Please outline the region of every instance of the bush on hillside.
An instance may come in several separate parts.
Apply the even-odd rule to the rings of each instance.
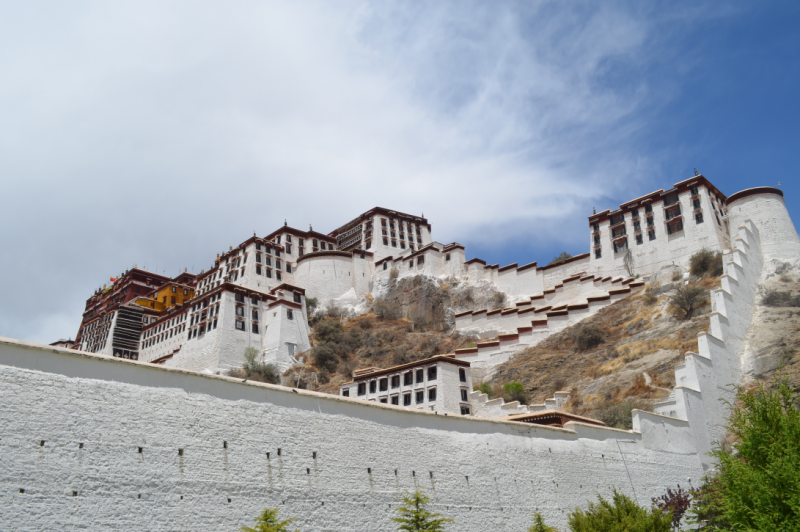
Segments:
[[[689,262],[691,275],[697,277],[708,276],[717,277],[723,274],[722,252],[714,252],[708,249],[702,249],[691,256]]]
[[[634,398],[627,398],[621,402],[610,405],[596,412],[593,417],[601,421],[610,427],[628,430],[632,429],[632,409],[647,410],[651,407],[650,403]]]
[[[800,307],[800,295],[793,297],[791,293],[792,292],[767,289],[762,297],[761,303],[766,306],[773,307]]]
[[[390,271],[389,276],[390,281],[394,281],[398,278],[399,274],[399,270],[396,268],[392,268]]]
[[[388,301],[383,298],[376,298],[373,303],[373,313],[379,318],[392,320],[399,319],[402,315],[402,307],[396,300]]]
[[[481,383],[475,386],[474,387],[474,391],[479,391],[484,394],[488,395],[492,393],[492,387],[490,383],[488,382],[481,382]]]
[[[692,285],[679,285],[669,299],[669,308],[671,313],[678,319],[687,320],[691,319],[695,311],[703,306],[707,303],[706,294],[706,290],[700,286]]]
[[[521,383],[516,381],[512,381],[503,385],[504,392],[508,394],[513,401],[518,401],[521,403],[526,403],[526,399],[525,388]]]
[[[255,381],[276,384],[280,383],[280,373],[277,367],[273,364],[268,364],[257,361],[259,351],[257,348],[249,347],[244,350],[245,362],[241,368],[232,368],[227,371],[227,375],[232,377],[249,379]]]
[[[648,510],[642,507],[625,495],[618,492],[614,488],[611,502],[598,495],[598,503],[589,502],[589,507],[585,512],[578,507],[568,515],[568,523],[572,532],[606,532],[613,531],[670,532],[672,525],[672,512],[663,513],[660,509],[653,507]]]
[[[319,343],[326,343],[330,342],[335,343],[339,342],[344,332],[344,328],[340,321],[333,319],[326,319],[316,324],[313,329],[314,339]]]
[[[572,341],[580,350],[584,351],[596,347],[605,341],[605,332],[596,326],[589,324],[578,327],[572,334]]]
[[[315,346],[312,350],[311,356],[315,365],[320,371],[325,370],[329,372],[334,372],[339,364],[339,357],[336,351],[335,346],[329,343],[324,343]]]
[[[555,256],[553,260],[548,263],[548,265],[553,265],[562,263],[566,261],[571,258],[572,258],[572,255],[565,251],[562,251],[559,255]]]

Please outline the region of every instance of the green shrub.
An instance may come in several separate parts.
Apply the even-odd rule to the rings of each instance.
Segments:
[[[589,502],[588,510],[584,511],[578,507],[568,515],[568,524],[572,532],[670,532],[672,525],[672,511],[664,513],[657,508],[646,509],[640,506],[628,497],[614,490],[612,500],[608,501],[599,496],[597,504]]]
[[[360,320],[359,320],[358,324],[360,328],[365,330],[372,329],[374,326],[374,322],[372,319],[368,318],[364,318]]]
[[[318,307],[318,298],[306,297],[306,301],[307,313],[310,317]]]
[[[336,351],[335,345],[328,343],[317,344],[312,350],[311,355],[315,365],[320,370],[326,370],[329,372],[334,372],[339,364],[339,357]]]
[[[722,252],[714,252],[708,249],[703,249],[690,256],[690,274],[696,277],[701,277],[706,275],[716,277],[722,275],[723,271]]]
[[[255,521],[257,524],[255,528],[247,527],[241,527],[240,532],[291,532],[288,528],[289,524],[297,519],[295,517],[284,521],[278,521],[278,515],[279,511],[278,508],[267,508],[262,511],[262,513]]]
[[[617,403],[613,404],[596,412],[595,417],[610,427],[628,430],[632,429],[632,409],[647,410],[652,406],[647,402],[633,398],[629,398]]]
[[[785,378],[779,376],[772,390],[762,383],[749,390],[739,390],[736,405],[729,419],[728,429],[739,441],[731,450],[718,446],[711,454],[719,461],[717,481],[723,514],[731,530],[778,531],[800,531],[800,415],[798,399]]]
[[[503,386],[504,391],[510,396],[512,400],[522,403],[526,403],[525,388],[521,383],[516,381],[512,381],[505,384]]]
[[[766,306],[773,307],[800,307],[800,295],[793,297],[790,291],[767,290],[762,297],[761,303]]]
[[[533,522],[532,526],[528,530],[528,532],[558,532],[557,528],[551,527],[546,525],[540,513],[535,513],[533,518]]]
[[[399,270],[396,268],[392,268],[390,271],[389,276],[390,281],[394,281],[398,278],[399,274]]]
[[[706,290],[700,286],[688,285],[679,285],[669,299],[669,310],[677,319],[687,320],[691,319],[695,311],[707,303],[706,294]]]
[[[277,367],[273,364],[268,364],[256,361],[260,353],[258,349],[253,347],[249,347],[244,350],[244,357],[245,361],[241,369],[234,368],[228,371],[226,375],[238,378],[244,378],[255,381],[277,384],[280,382],[280,373]]]
[[[383,298],[376,298],[373,303],[373,313],[377,316],[384,319],[399,319],[402,315],[402,307],[396,300],[388,301]]]
[[[402,499],[403,505],[396,510],[401,516],[391,519],[400,525],[397,530],[415,532],[440,532],[445,530],[445,524],[453,521],[452,519],[444,518],[439,514],[433,513],[426,509],[426,505],[430,503],[430,498],[427,496],[422,488],[418,488],[414,493],[404,492]]]
[[[492,391],[492,387],[490,383],[488,382],[482,382],[478,385],[474,387],[474,391],[480,391],[481,393],[489,395]]]
[[[330,342],[337,343],[341,340],[344,330],[341,322],[335,319],[326,319],[315,324],[313,331],[315,340],[320,343]]]
[[[605,341],[605,334],[603,330],[591,324],[587,324],[579,327],[572,333],[572,342],[581,350],[587,350],[596,347]]]
[[[563,251],[558,255],[551,261],[547,264],[550,265],[559,264],[564,262],[573,257],[572,256],[572,255],[565,251]]]

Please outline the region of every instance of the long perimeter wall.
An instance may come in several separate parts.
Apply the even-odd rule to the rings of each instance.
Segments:
[[[565,527],[567,512],[615,486],[645,504],[668,487],[699,480],[703,468],[686,421],[635,411],[638,433],[572,423],[561,429],[417,411],[262,384],[244,383],[231,379],[0,338],[0,528],[4,530],[234,530],[249,523],[264,506],[280,506],[282,516],[297,516],[299,530],[368,531],[393,529],[391,519],[402,491],[423,485],[435,501],[435,509],[455,519],[458,531],[527,530],[533,511],[541,511],[550,523]]]

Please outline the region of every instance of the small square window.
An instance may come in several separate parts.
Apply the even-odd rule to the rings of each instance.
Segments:
[[[245,325],[243,321],[238,320],[236,321],[235,322],[235,327],[236,329],[241,331],[245,331]]]
[[[366,395],[366,383],[359,383],[358,385],[358,389],[357,393],[359,397],[360,396]]]
[[[445,260],[450,262],[451,258],[450,254],[446,254]]]
[[[402,383],[406,386],[413,385],[413,372],[410,371],[404,374],[404,383]]]
[[[399,396],[396,395],[391,397],[391,404],[395,405],[399,405]]]
[[[341,395],[345,397],[349,397],[349,392],[350,392],[349,388],[342,390]]]
[[[460,408],[461,412],[461,415],[470,415],[470,407],[468,406],[463,406],[463,404]]]
[[[370,393],[376,393],[377,389],[377,381],[373,380],[374,381],[370,381],[369,385],[369,389]]]
[[[381,378],[379,382],[379,387],[380,391],[384,391],[388,390],[388,379],[386,378]]]
[[[419,404],[424,403],[424,390],[421,390],[416,392],[416,404]]]
[[[394,388],[398,388],[400,385],[400,375],[396,375],[391,377],[391,387]]]
[[[403,405],[406,406],[410,406],[412,402],[411,393],[407,393],[403,395]]]
[[[386,397],[382,397],[381,399],[380,397],[380,403],[382,403],[386,404],[388,401]]]
[[[430,368],[429,366],[427,373],[428,381],[435,380],[436,380],[437,376],[437,367],[435,366],[431,366]]]
[[[436,401],[436,388],[432,388],[428,390],[428,401],[433,402],[431,401]]]

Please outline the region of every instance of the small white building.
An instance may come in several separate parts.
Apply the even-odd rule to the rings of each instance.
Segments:
[[[469,362],[456,359],[454,355],[440,355],[428,359],[384,369],[368,368],[354,371],[353,380],[340,386],[340,395],[369,401],[451,414],[472,415],[470,396],[472,389],[472,377]]]
[[[431,226],[426,218],[379,207],[375,207],[328,234],[336,239],[337,249],[343,251],[348,251],[357,249],[371,251],[377,261],[389,255],[396,255],[406,250],[413,252],[422,248],[432,242],[431,231]]]

